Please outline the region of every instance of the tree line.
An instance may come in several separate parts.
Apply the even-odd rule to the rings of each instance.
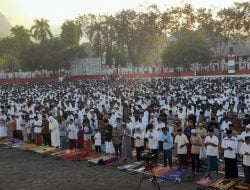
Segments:
[[[125,66],[162,66],[177,67],[179,66],[188,67],[193,63],[197,63],[206,64],[211,62],[212,52],[219,62],[222,60],[225,48],[229,41],[240,42],[244,42],[248,39],[250,32],[250,2],[245,2],[241,3],[236,3],[230,7],[222,9],[217,12],[206,8],[196,9],[188,4],[182,6],[169,8],[162,13],[156,5],[151,5],[146,7],[146,11],[123,10],[114,15],[104,15],[84,14],[73,20],[66,20],[61,27],[61,34],[54,37],[50,30],[49,20],[43,19],[34,20],[34,24],[29,30],[22,26],[14,26],[11,30],[11,35],[0,40],[0,70],[7,70],[12,71],[20,69],[25,70],[47,69],[52,70],[63,68],[68,69],[71,61],[77,57],[79,58],[93,56],[102,58],[108,66],[122,67]],[[81,43],[81,39],[87,40],[87,43]]]

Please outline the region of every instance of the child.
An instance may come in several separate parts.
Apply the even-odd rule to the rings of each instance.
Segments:
[[[97,153],[101,153],[101,134],[98,129],[97,127],[95,130],[96,132],[94,137],[95,143],[95,150]]]

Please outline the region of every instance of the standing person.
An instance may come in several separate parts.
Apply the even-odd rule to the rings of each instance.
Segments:
[[[26,133],[26,143],[31,143],[31,134],[32,124],[29,119],[28,117],[26,118],[25,119],[25,124],[24,122]]]
[[[132,145],[131,136],[131,132],[127,125],[125,124],[123,124],[123,130],[122,145],[122,149],[121,156],[123,159],[124,160],[128,161],[132,161]]]
[[[227,129],[226,134],[227,136],[223,139],[221,147],[224,151],[225,169],[225,179],[231,179],[238,178],[237,157],[236,159],[237,144],[237,140],[236,138],[232,136],[232,130]]]
[[[51,145],[54,147],[58,148],[60,145],[60,140],[59,125],[56,119],[52,116],[50,116],[49,119],[49,127],[51,134]]]
[[[191,149],[192,165],[192,172],[194,173],[196,169],[197,174],[199,172],[200,166],[200,158],[199,158],[201,146],[202,144],[202,139],[198,133],[197,135],[197,131],[196,129],[192,129],[191,132],[192,135],[190,139],[191,145]]]
[[[84,136],[83,137],[84,143],[84,147],[85,151],[90,152],[92,151],[92,147],[91,136],[92,132],[91,128],[89,124],[89,122],[85,122],[84,125],[83,132]]]
[[[7,117],[5,114],[4,110],[2,110],[0,116],[0,138],[8,137],[7,136],[7,129],[6,125]]]
[[[91,119],[90,124],[91,132],[92,130],[91,136],[91,140],[93,144],[95,142],[94,138],[96,130],[97,127],[95,123],[95,119]]]
[[[122,140],[123,132],[121,127],[119,127],[117,126],[113,128],[112,133],[112,140],[115,150],[115,156],[118,157],[118,156],[121,157],[121,153],[122,149],[121,148],[122,144]]]
[[[51,138],[49,126],[49,121],[47,117],[47,115],[43,115],[42,118],[43,118],[42,121],[43,137],[44,145],[47,146],[51,146]]]
[[[101,134],[98,128],[96,128],[96,130],[94,138],[95,142],[94,141],[95,145],[95,150],[97,153],[101,153]]]
[[[112,132],[113,128],[112,125],[109,124],[109,120],[108,119],[104,119],[104,129],[103,127],[104,132],[104,136],[106,151],[107,154],[113,154],[115,152],[114,147],[112,141]]]
[[[82,150],[83,148],[84,133],[82,126],[78,126],[78,130],[79,129],[77,133],[77,149],[78,149]]]
[[[163,151],[163,147],[162,134],[163,136],[162,128],[166,126],[165,125],[161,120],[161,118],[157,118],[157,122],[155,126],[156,131],[157,129],[158,135],[158,139],[159,147],[159,151],[162,152]]]
[[[22,121],[23,122],[21,117],[17,114],[16,117],[16,125],[17,137],[19,140],[23,140],[22,131],[22,127],[23,129],[22,125]]]
[[[158,132],[154,129],[152,124],[150,124],[146,127],[148,128],[148,132],[146,133],[146,137],[148,140],[148,146],[150,150],[154,155],[154,160],[153,160],[156,164],[158,161],[158,144],[159,146],[158,141]]]
[[[69,148],[71,149],[75,149],[76,147],[76,142],[77,130],[75,124],[73,123],[73,119],[70,119],[68,125],[67,130],[68,128],[68,134],[69,144]]]
[[[181,128],[177,129],[177,136],[176,134],[174,142],[175,144],[176,150],[178,157],[179,165],[179,169],[187,167],[188,165],[187,148],[189,141],[186,135],[184,134],[183,133]]]
[[[42,143],[42,121],[37,118],[39,117],[35,116],[34,119],[34,124],[33,122],[34,127],[35,139],[35,144],[37,145],[41,145]]]
[[[134,138],[135,140],[134,144],[136,149],[136,151],[137,161],[141,161],[141,152],[144,151],[144,135],[140,127],[139,126],[135,128]]]
[[[240,152],[243,156],[243,160],[244,172],[244,176],[245,180],[244,178],[245,183],[250,183],[250,136],[246,136],[245,138],[245,142],[242,144]]]
[[[163,134],[162,135],[163,146],[164,160],[164,167],[166,167],[169,163],[170,168],[172,168],[172,154],[173,144],[173,140],[172,136],[169,132],[167,127],[163,127],[162,130]]]
[[[58,122],[59,126],[60,140],[60,148],[65,148],[67,145],[66,141],[67,127],[65,123],[62,119],[59,119]]]
[[[199,123],[197,129],[196,127],[197,133],[202,139],[202,144],[200,148],[200,153],[199,157],[201,160],[206,159],[207,155],[206,154],[206,148],[204,144],[205,139],[207,135],[207,131],[204,127],[204,124],[203,123]]]
[[[218,165],[217,161],[218,151],[218,145],[219,141],[218,137],[214,135],[214,128],[209,128],[208,131],[208,135],[205,139],[204,143],[206,147],[206,152],[208,160],[208,176],[210,176],[210,172],[212,171],[216,171],[218,174]]]

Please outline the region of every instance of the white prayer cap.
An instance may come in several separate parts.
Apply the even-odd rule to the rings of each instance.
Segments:
[[[192,134],[197,133],[197,130],[196,129],[192,129],[191,132]]]
[[[246,129],[250,129],[250,124],[248,124],[247,126],[246,124]]]

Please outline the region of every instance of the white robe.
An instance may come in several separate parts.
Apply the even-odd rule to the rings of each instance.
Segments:
[[[50,123],[49,124],[49,128],[51,131],[51,145],[55,147],[59,147],[60,145],[60,140],[59,125],[58,123],[54,118],[50,117],[49,119]]]
[[[7,137],[7,132],[6,121],[7,117],[4,115],[0,115],[0,138],[3,137]]]

